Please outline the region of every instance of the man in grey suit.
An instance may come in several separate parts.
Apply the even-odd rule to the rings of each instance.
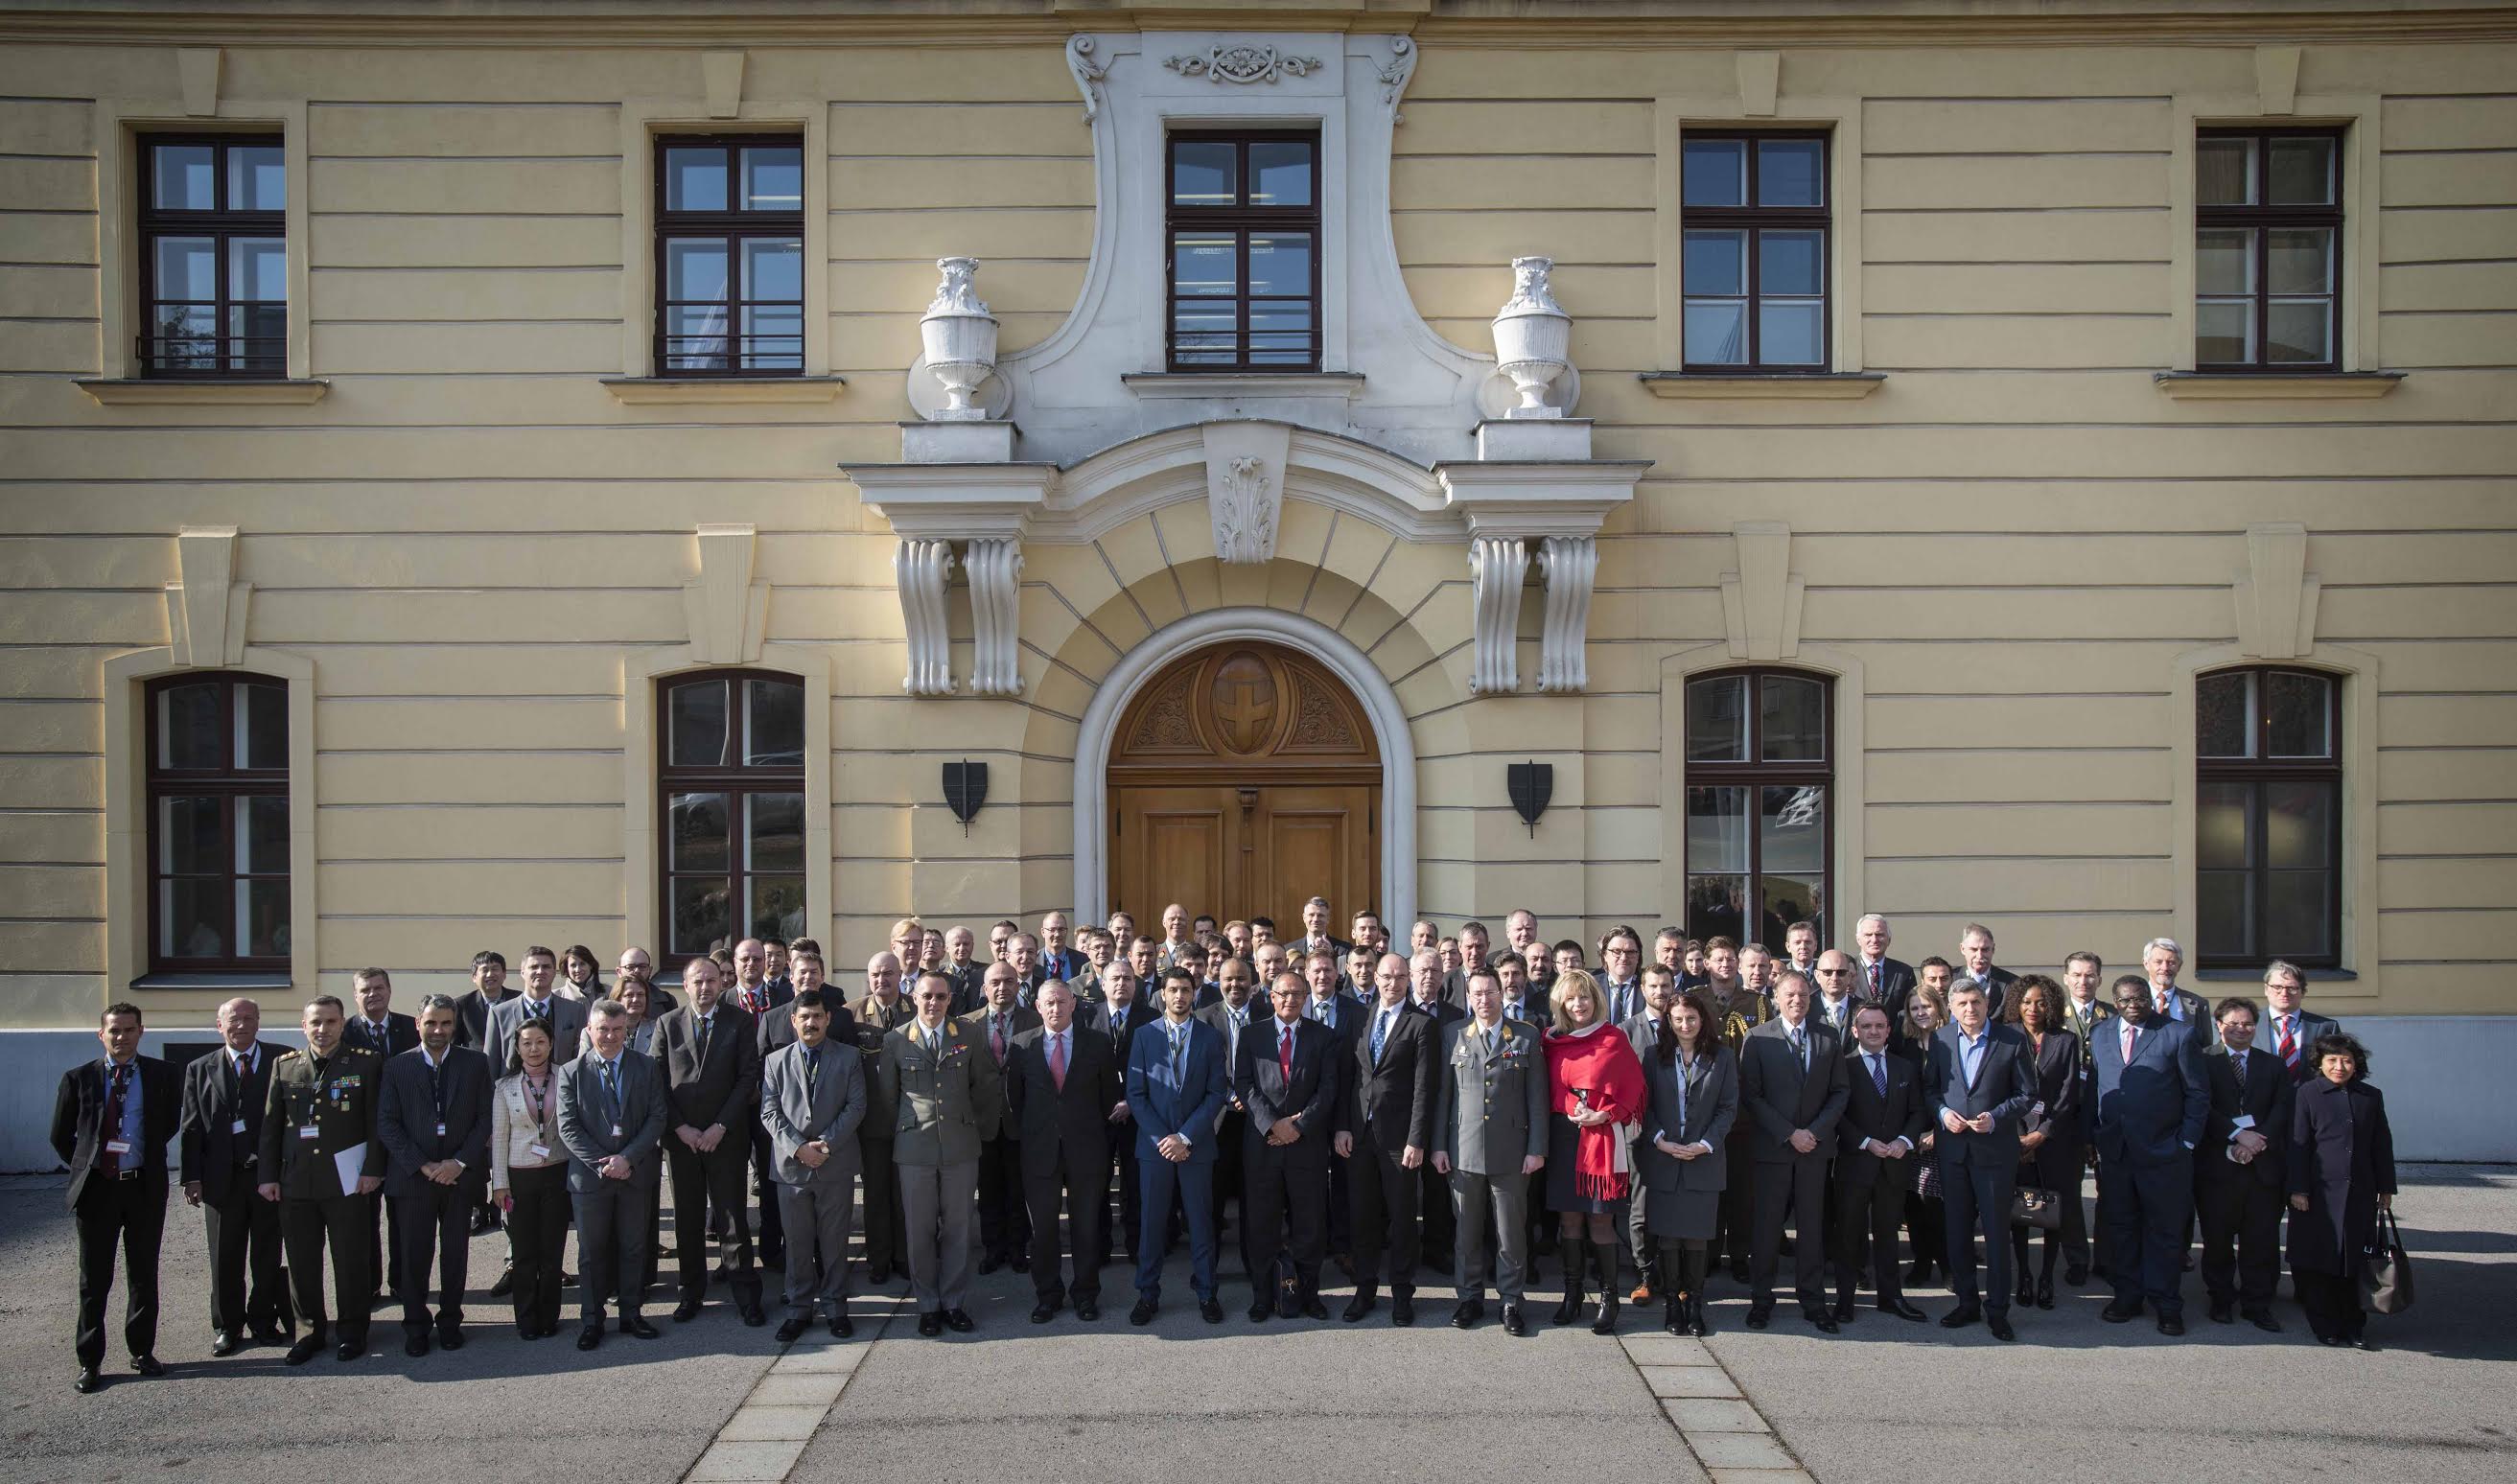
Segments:
[[[648,1262],[649,1216],[657,1201],[666,1118],[665,1089],[654,1059],[624,1054],[628,1031],[625,1007],[607,997],[588,1006],[587,1037],[592,1048],[557,1073],[557,1123],[570,1161],[568,1178],[580,1248],[580,1350],[594,1350],[603,1336],[604,1304],[617,1296],[620,1332],[642,1338],[653,1339],[661,1334],[639,1313]]]
[[[1821,1333],[1834,1334],[1840,1327],[1827,1306],[1824,1233],[1828,1168],[1835,1152],[1836,1125],[1849,1099],[1843,1042],[1835,1030],[1808,1016],[1812,986],[1798,971],[1785,970],[1771,990],[1775,1017],[1750,1030],[1740,1048],[1741,1105],[1753,1124],[1752,1300],[1746,1323],[1755,1330],[1767,1327],[1774,1304],[1773,1282],[1779,1260],[1784,1217],[1789,1211],[1794,1223],[1795,1287],[1805,1315]]]
[[[998,1124],[1003,1085],[977,1029],[949,1017],[954,989],[948,975],[921,973],[916,987],[917,1019],[886,1036],[878,1065],[875,1113],[891,1130],[907,1234],[907,1252],[921,1336],[934,1337],[947,1328],[966,1334],[976,1327],[964,1308],[970,1277],[970,1233],[979,1161],[979,1128]]]
[[[1497,1244],[1493,1275],[1507,1333],[1518,1337],[1527,1332],[1522,1315],[1527,1179],[1544,1166],[1549,1087],[1545,1058],[1536,1027],[1503,1019],[1500,979],[1488,968],[1471,972],[1467,985],[1469,1018],[1443,1028],[1436,1076],[1431,1163],[1447,1179],[1456,1216],[1455,1251],[1459,1299],[1451,1321],[1456,1328],[1471,1329],[1483,1316],[1487,1267],[1485,1245],[1489,1212]]]
[[[493,1071],[502,1075],[514,1061],[515,1036],[528,1020],[541,1020],[551,1032],[553,1042],[552,1063],[555,1067],[573,1061],[579,1052],[586,1019],[586,1002],[561,997],[552,992],[556,979],[556,962],[547,948],[537,946],[528,949],[524,961],[524,994],[490,1004],[486,1036],[480,1047],[490,1058]]]
[[[488,1058],[478,1050],[454,1045],[455,1004],[451,996],[434,994],[421,997],[417,1019],[420,1046],[392,1058],[383,1069],[376,1132],[388,1155],[382,1194],[401,1214],[396,1226],[407,1287],[403,1300],[406,1354],[415,1358],[429,1353],[431,1326],[427,1281],[434,1259],[441,1273],[440,1304],[434,1321],[440,1347],[450,1350],[461,1348],[462,1300],[466,1286],[469,1213],[486,1191],[494,1076]]]
[[[854,1044],[830,1038],[831,1007],[818,990],[803,990],[790,1002],[795,1040],[772,1053],[760,1066],[760,1112],[769,1141],[787,1245],[787,1295],[789,1312],[776,1333],[781,1343],[792,1342],[810,1326],[817,1304],[826,1312],[832,1336],[850,1338],[854,1328],[846,1310],[847,1247],[859,1163],[858,1131],[868,1105],[862,1058]]]

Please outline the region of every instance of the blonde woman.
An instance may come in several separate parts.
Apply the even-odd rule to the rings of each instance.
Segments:
[[[1569,968],[1557,976],[1549,996],[1554,1027],[1544,1035],[1552,1104],[1547,1161],[1548,1207],[1560,1214],[1559,1248],[1566,1272],[1564,1297],[1553,1319],[1559,1326],[1575,1322],[1584,1300],[1584,1244],[1600,1282],[1600,1303],[1593,1334],[1614,1334],[1620,1301],[1617,1290],[1619,1237],[1613,1214],[1617,1202],[1629,1196],[1633,1184],[1628,1126],[1642,1122],[1647,1098],[1642,1065],[1629,1039],[1615,1031],[1606,1013],[1606,999],[1596,978],[1581,968]]]

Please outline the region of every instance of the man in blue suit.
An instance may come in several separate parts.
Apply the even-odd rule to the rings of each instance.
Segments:
[[[2182,1264],[2194,1191],[2193,1161],[2209,1114],[2209,1088],[2200,1035],[2155,1013],[2152,986],[2143,975],[2124,975],[2112,986],[2119,1017],[2093,1032],[2093,1138],[2097,1154],[2109,1275],[2116,1294],[2102,1314],[2109,1322],[2126,1323],[2141,1313],[2146,1298],[2155,1309],[2160,1334],[2182,1336]]]
[[[1990,1023],[1988,1000],[1980,981],[1956,978],[1948,990],[1952,1022],[1934,1035],[1926,1077],[1929,1111],[1941,1127],[1936,1143],[1944,1203],[1947,1266],[1959,1306],[1941,1320],[1942,1328],[1960,1329],[1982,1318],[1994,1337],[2005,1342],[2016,1337],[2008,1319],[2012,1292],[2010,1219],[2020,1143],[2020,1124],[2035,1101],[2036,1081],[2032,1055],[2021,1031]],[[1987,1293],[1979,1301],[1974,1241],[1979,1226],[1984,1236]]]
[[[1147,1326],[1159,1311],[1162,1267],[1167,1254],[1166,1226],[1176,1197],[1184,1209],[1189,1235],[1193,1282],[1204,1320],[1219,1325],[1224,1315],[1216,1293],[1216,1250],[1212,1194],[1219,1117],[1229,1093],[1222,1034],[1192,1016],[1200,987],[1194,973],[1181,966],[1166,969],[1162,982],[1163,1018],[1134,1034],[1128,1057],[1127,1102],[1137,1132],[1140,1230],[1136,1302],[1130,1315],[1131,1325]]]

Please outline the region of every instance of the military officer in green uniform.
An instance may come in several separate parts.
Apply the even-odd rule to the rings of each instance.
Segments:
[[[284,1357],[290,1366],[304,1365],[327,1344],[322,1282],[324,1246],[330,1245],[338,1315],[337,1359],[346,1363],[364,1352],[375,1278],[368,1270],[372,1220],[366,1199],[380,1187],[386,1160],[375,1130],[382,1061],[374,1049],[343,1042],[345,1016],[341,999],[323,995],[307,1003],[301,1024],[310,1049],[282,1054],[273,1065],[258,1167],[275,1180],[258,1186],[262,1199],[279,1203],[282,1236],[295,1302],[309,1329]]]

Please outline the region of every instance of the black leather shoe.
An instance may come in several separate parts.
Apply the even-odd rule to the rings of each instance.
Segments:
[[[1211,1295],[1199,1300],[1199,1312],[1203,1320],[1211,1325],[1222,1324],[1225,1317],[1225,1312],[1218,1298]]]
[[[429,1352],[430,1346],[429,1336],[424,1332],[407,1335],[404,1346],[405,1355],[414,1358],[425,1357]]]
[[[2033,1306],[2035,1299],[2035,1287],[2033,1279],[2023,1272],[2020,1276],[2013,1295],[2016,1303],[2022,1307]]]
[[[461,1329],[441,1327],[435,1339],[439,1348],[446,1351],[455,1351],[463,1348],[464,1338]]]
[[[1928,1319],[1927,1312],[1900,1296],[1894,1299],[1880,1299],[1875,1306],[1881,1311],[1910,1322],[1921,1322]]]
[[[1301,1302],[1301,1318],[1316,1321],[1327,1321],[1331,1316],[1324,1302],[1316,1294],[1305,1297]]]
[[[1414,1297],[1412,1292],[1394,1290],[1391,1299],[1391,1315],[1393,1325],[1400,1327],[1412,1327],[1415,1320]]]
[[[1027,1274],[1030,1270],[1031,1265],[1029,1257],[1023,1254],[1015,1254],[1006,1265],[1016,1274]]]
[[[1986,1324],[1987,1330],[1997,1341],[2010,1342],[2016,1339],[2015,1332],[2005,1315],[1995,1315],[1987,1319]]]
[[[831,1316],[828,1327],[832,1336],[839,1339],[848,1339],[854,1337],[855,1328],[852,1318],[843,1310]]]
[[[1131,1308],[1129,1317],[1129,1322],[1131,1326],[1142,1327],[1149,1325],[1159,1312],[1158,1302],[1150,1297],[1140,1297]]]
[[[2348,1347],[2364,1352],[2374,1352],[2377,1347],[2364,1335],[2356,1336],[2352,1336],[2343,1341]]]
[[[502,1271],[490,1290],[490,1295],[493,1297],[506,1297],[512,1295],[513,1280],[512,1268]]]
[[[637,1338],[651,1340],[661,1337],[661,1332],[641,1315],[634,1312],[623,1316],[618,1322],[618,1328],[623,1333]]]
[[[2039,1278],[2034,1290],[2034,1305],[2041,1310],[2052,1310],[2056,1304],[2056,1291],[2050,1275]]]
[[[1529,1331],[1520,1304],[1504,1304],[1502,1311],[1502,1325],[1506,1334],[1514,1337],[1525,1337]]]
[[[343,1339],[334,1348],[336,1359],[342,1363],[349,1363],[359,1359],[365,1351],[367,1342],[363,1339]]]
[[[992,1253],[982,1257],[977,1266],[978,1275],[984,1276],[992,1274],[1005,1265],[1002,1259]]]
[[[2267,1333],[2279,1334],[2282,1332],[2282,1327],[2280,1321],[2268,1311],[2259,1310],[2247,1313],[2245,1317],[2258,1329]]]
[[[1979,1305],[1965,1304],[1953,1310],[1940,1321],[1941,1328],[1958,1329],[1975,1324],[1983,1318],[1983,1311]]]
[[[576,1341],[576,1348],[582,1351],[592,1351],[600,1344],[603,1334],[601,1329],[587,1326],[579,1331]]]
[[[938,1337],[943,1332],[943,1316],[941,1311],[928,1311],[920,1314],[917,1327],[919,1335],[924,1337]]]
[[[1078,1300],[1074,1307],[1075,1316],[1079,1321],[1088,1323],[1097,1321],[1100,1315],[1096,1300]]]
[[[1463,1330],[1472,1329],[1483,1318],[1484,1306],[1481,1299],[1462,1299],[1456,1306],[1450,1321],[1452,1327]]]
[[[757,1328],[763,1326],[766,1322],[765,1310],[757,1303],[748,1303],[740,1307],[739,1316],[745,1327]]]
[[[2126,1305],[2118,1301],[2110,1301],[2102,1311],[2101,1316],[2106,1322],[2120,1324],[2129,1322],[2141,1314],[2141,1306],[2137,1304]]]
[[[1276,1305],[1271,1296],[1262,1294],[1258,1300],[1254,1302],[1247,1312],[1247,1319],[1253,1324],[1264,1324],[1276,1313]]]
[[[82,1394],[92,1394],[102,1389],[105,1383],[99,1368],[86,1367],[78,1371],[73,1382],[74,1390]]]
[[[237,1338],[231,1332],[215,1332],[210,1353],[215,1357],[223,1358],[233,1354],[242,1347]]]
[[[1344,1321],[1349,1324],[1359,1322],[1377,1307],[1377,1295],[1369,1289],[1358,1291],[1344,1307],[1341,1316]]]
[[[2074,1263],[2067,1266],[2064,1278],[2065,1286],[2075,1288],[2082,1286],[2087,1282],[2090,1275],[2088,1267],[2081,1264]]]
[[[975,1331],[975,1323],[963,1308],[955,1307],[944,1312],[943,1319],[947,1328],[957,1334],[967,1334]]]
[[[1833,1335],[1839,1333],[1840,1325],[1827,1309],[1821,1307],[1804,1310],[1805,1316],[1822,1334]]]
[[[1769,1305],[1752,1303],[1744,1321],[1750,1329],[1761,1330],[1767,1329],[1770,1321],[1771,1309]]]
[[[1043,1301],[1035,1305],[1030,1314],[1031,1322],[1037,1325],[1052,1322],[1058,1311],[1058,1305],[1052,1302]]]
[[[286,1346],[294,1341],[293,1328],[286,1328],[277,1325],[255,1326],[250,1333],[254,1344],[269,1346]]]
[[[310,1333],[293,1343],[283,1358],[284,1364],[292,1367],[303,1366],[327,1347],[324,1336],[320,1331]]]
[[[2186,1334],[2186,1329],[2181,1317],[2172,1315],[2161,1315],[2157,1321],[2157,1330],[2163,1336],[2180,1337]]]
[[[2235,1307],[2233,1302],[2225,1299],[2214,1299],[2209,1302],[2207,1311],[2209,1319],[2214,1323],[2225,1325],[2233,1323],[2235,1318]]]
[[[791,1343],[800,1337],[809,1326],[811,1316],[807,1313],[791,1313],[778,1328],[775,1334],[776,1341],[782,1344]]]
[[[142,1377],[154,1378],[162,1378],[166,1373],[166,1367],[151,1353],[145,1353],[135,1357],[132,1363],[134,1372]]]
[[[703,1310],[703,1301],[697,1298],[686,1298],[678,1302],[672,1312],[672,1317],[676,1323],[686,1323],[697,1318]]]
[[[1854,1300],[1849,1294],[1838,1299],[1832,1307],[1831,1316],[1839,1325],[1854,1323],[1856,1317],[1856,1308]]]

